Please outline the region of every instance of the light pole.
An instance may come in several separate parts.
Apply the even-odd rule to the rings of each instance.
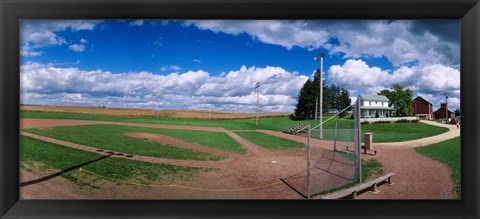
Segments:
[[[258,81],[255,85],[255,87],[257,95],[257,109],[256,122],[256,126],[258,127],[259,107],[259,90],[260,84]]]
[[[319,117],[320,121],[319,122],[319,138],[322,139],[323,137],[323,123],[322,125],[323,117],[322,119],[323,115],[323,60],[324,54],[322,53],[314,57],[314,60],[320,59],[320,80],[319,102],[319,112],[320,110]]]
[[[446,124],[448,124],[448,97],[446,93],[445,94],[446,100],[445,104],[446,112]]]

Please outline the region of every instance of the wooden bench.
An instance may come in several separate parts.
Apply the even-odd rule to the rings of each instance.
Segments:
[[[377,193],[377,185],[384,182],[387,182],[387,185],[393,185],[392,180],[391,182],[391,177],[395,175],[395,173],[391,172],[375,179],[352,187],[347,189],[342,190],[328,194],[320,196],[321,199],[338,199],[346,197],[350,195],[351,195],[353,199],[356,199],[357,195],[357,193],[366,189],[371,188],[370,191],[373,193]]]
[[[370,150],[374,152],[372,153],[374,154],[368,153],[367,152],[367,151],[371,151],[369,150],[367,150],[363,144],[361,147],[362,150],[363,148],[363,153],[368,155],[372,155],[372,156],[376,155],[377,151],[377,150]],[[350,147],[356,147],[354,146],[345,145],[347,153],[348,152],[355,152],[354,150],[350,150]]]

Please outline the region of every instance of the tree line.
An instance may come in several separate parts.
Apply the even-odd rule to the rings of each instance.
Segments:
[[[299,93],[297,97],[297,104],[295,110],[294,117],[297,119],[310,119],[315,118],[315,109],[317,109],[317,116],[319,111],[318,107],[320,84],[320,72],[317,70],[315,73],[313,80],[309,79],[305,82]],[[323,91],[322,110],[324,114],[330,110],[335,110],[340,111],[346,108],[351,105],[350,93],[346,90],[333,84],[329,86],[325,85],[325,81],[323,81]],[[346,115],[346,111],[344,111],[338,116],[343,117]]]

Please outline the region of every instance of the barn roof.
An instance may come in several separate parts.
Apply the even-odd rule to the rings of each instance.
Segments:
[[[432,104],[428,101],[423,98],[424,97],[418,96],[413,100],[419,99],[419,100],[424,102],[430,105],[434,105]]]

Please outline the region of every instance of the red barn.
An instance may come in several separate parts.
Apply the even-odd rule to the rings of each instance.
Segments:
[[[441,105],[439,109],[434,112],[434,115],[435,119],[445,119],[446,110],[446,106],[447,107],[445,103],[441,103]],[[448,111],[448,118],[455,118],[455,113],[453,111],[449,110]]]
[[[433,112],[432,114],[433,106],[430,102],[429,102],[420,96],[417,96],[413,101],[414,116],[416,116],[420,118],[421,119],[425,119],[429,120],[433,118]]]

